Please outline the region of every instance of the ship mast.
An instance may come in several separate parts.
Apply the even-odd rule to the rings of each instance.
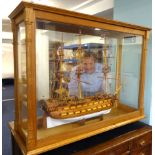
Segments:
[[[58,73],[59,77],[59,88],[54,92],[58,93],[60,98],[64,97],[63,96],[62,94],[63,94],[65,90],[64,91],[63,84],[63,63],[64,53],[63,48],[64,50],[63,43],[63,33],[62,31],[61,37],[61,41],[62,41],[61,45],[58,50],[57,52],[59,60],[59,69]]]
[[[105,90],[106,94],[107,92],[107,73],[104,69],[107,68],[108,68],[107,55],[107,38],[108,37],[104,36],[104,44],[103,55],[103,73],[105,85],[104,84]]]
[[[81,68],[78,68],[77,72],[78,86],[78,91],[79,99],[82,99],[83,97],[82,90],[81,81],[80,83],[81,72]],[[81,41],[81,32],[80,30],[78,37],[79,35],[79,45],[77,51],[78,65],[79,67],[81,63],[82,52]]]
[[[121,65],[122,61],[121,63],[122,57],[122,43],[123,39],[121,38],[120,37],[117,41],[117,49],[116,64],[116,77],[118,80],[116,82],[115,89],[115,93],[118,99],[119,99],[120,95],[120,91],[122,86],[121,85]]]
[[[64,52],[63,49],[64,49],[63,44],[63,32],[61,33],[61,37],[62,43],[61,44],[61,48],[59,52],[60,62],[60,87],[59,85],[60,93],[60,97],[62,97],[63,89],[63,82],[62,84],[63,76],[63,67],[62,69],[63,63]]]

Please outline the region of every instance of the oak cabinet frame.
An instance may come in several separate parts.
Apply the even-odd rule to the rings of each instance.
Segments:
[[[24,154],[36,154],[50,150],[73,142],[95,135],[117,127],[139,120],[144,118],[144,88],[145,82],[147,46],[149,34],[150,29],[145,27],[130,24],[112,20],[103,19],[87,15],[64,10],[46,6],[24,2],[21,2],[17,7],[10,15],[12,23],[13,38],[14,50],[14,60],[15,78],[15,121],[10,124],[10,128],[12,133],[21,149]],[[74,129],[69,133],[62,133],[59,135],[51,136],[41,139],[37,139],[37,126],[36,103],[37,105],[36,98],[36,40],[35,36],[36,22],[37,19],[46,20],[54,22],[58,22],[70,24],[86,26],[93,27],[97,27],[103,29],[119,32],[129,33],[142,36],[143,40],[142,55],[141,60],[140,75],[138,111],[133,111],[126,106],[120,103],[117,106],[132,112],[116,117],[109,117],[109,119],[104,119],[101,121],[92,123],[85,126],[81,126],[78,130]],[[27,92],[27,132],[26,136],[24,132],[21,128],[21,124],[22,118],[20,109],[21,109],[20,99],[19,95],[18,62],[18,32],[19,24],[23,22],[25,23],[25,32],[26,60]],[[119,54],[118,58],[120,61],[121,57],[122,47],[120,45],[118,48]],[[117,77],[119,77],[120,65],[117,65]],[[117,82],[116,86],[120,84]],[[118,43],[121,42],[121,38]]]

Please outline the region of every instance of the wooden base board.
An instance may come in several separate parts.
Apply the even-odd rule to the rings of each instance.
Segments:
[[[48,151],[76,141],[95,135],[115,128],[121,126],[134,122],[143,118],[144,118],[144,114],[143,116],[139,111],[136,111],[132,108],[127,108],[127,106],[121,106],[120,104],[119,108],[113,108],[111,112],[103,117],[103,119],[98,118],[94,118],[87,120],[86,121],[84,125],[80,125],[82,124],[76,122],[52,128],[47,129],[43,128],[39,128],[37,132],[37,146],[32,150],[28,151],[24,151],[27,150],[26,146],[25,146],[19,147],[25,152],[25,154],[29,155],[36,154]],[[12,134],[17,136],[19,138],[14,138],[19,142],[19,146],[20,146],[22,142],[21,142],[20,138],[17,133],[16,134]],[[14,124],[13,122],[10,126],[12,132],[16,132],[14,130]]]

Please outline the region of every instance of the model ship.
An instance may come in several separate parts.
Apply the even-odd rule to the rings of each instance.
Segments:
[[[52,98],[45,100],[41,101],[43,109],[47,114],[49,116],[56,119],[65,119],[78,117],[92,114],[101,112],[112,108],[118,101],[117,96],[118,91],[119,92],[120,88],[116,90],[114,94],[109,94],[105,92],[96,93],[94,96],[88,96],[84,97],[82,93],[82,90],[81,83],[84,83],[89,85],[89,82],[85,82],[80,79],[82,72],[81,70],[77,70],[76,76],[77,74],[78,90],[78,96],[69,96],[68,90],[62,86],[64,82],[66,83],[70,81],[70,79],[65,78],[64,74],[63,67],[62,67],[64,59],[63,42],[63,33],[62,36],[62,44],[57,53],[57,59],[55,56],[55,62],[57,62],[56,66],[58,66],[57,71],[56,69],[55,73],[58,77],[57,82],[58,80],[58,88],[53,92],[57,94],[55,98],[54,95]],[[82,56],[83,50],[81,46],[81,32],[79,35],[79,45],[76,51],[76,57],[78,61],[77,65],[80,65],[80,61]],[[104,66],[108,67],[106,55],[106,47],[105,45],[103,56]],[[98,78],[103,78],[104,76],[105,83],[107,78],[106,72],[103,72],[103,76]]]

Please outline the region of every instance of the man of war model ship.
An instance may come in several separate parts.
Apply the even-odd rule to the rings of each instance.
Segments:
[[[107,87],[107,83],[109,68],[107,61],[107,54],[106,52],[107,48],[105,45],[103,52],[103,59],[104,65],[95,62],[95,55],[91,52],[84,52],[81,46],[81,41],[79,38],[80,42],[78,48],[76,52],[77,65],[73,68],[69,78],[66,78],[64,74],[63,67],[64,58],[63,43],[58,50],[56,54],[54,62],[56,62],[55,68],[57,68],[55,72],[55,77],[57,77],[57,88],[59,88],[52,92],[57,96],[50,99],[44,100],[41,101],[43,110],[52,118],[57,119],[66,119],[79,117],[86,116],[85,118],[90,118],[93,113],[95,117],[96,116],[101,115],[105,113],[109,113],[111,109],[118,101],[117,94],[120,90],[119,88],[112,94],[106,91]],[[67,89],[63,86],[67,83],[68,88]],[[104,84],[104,90],[102,89]]]

